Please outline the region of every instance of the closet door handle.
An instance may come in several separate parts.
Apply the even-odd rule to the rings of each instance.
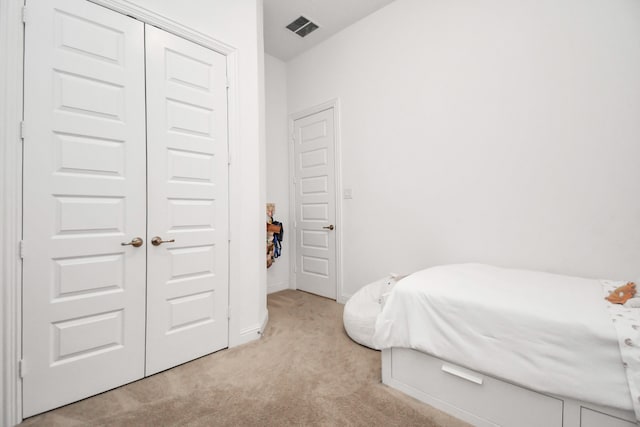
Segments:
[[[142,238],[138,237],[134,237],[130,242],[126,243],[121,243],[122,246],[125,246],[130,245],[134,247],[138,247],[142,246],[144,242]]]
[[[331,225],[322,227],[323,229],[334,230],[334,226],[332,223]]]
[[[162,244],[163,243],[170,243],[175,242],[175,239],[167,240],[163,240],[162,237],[158,236],[156,236],[152,238],[151,242],[154,246],[158,246]]]

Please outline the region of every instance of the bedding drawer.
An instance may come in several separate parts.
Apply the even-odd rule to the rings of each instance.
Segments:
[[[580,427],[635,427],[638,425],[633,422],[597,411],[582,407],[580,415]]]
[[[391,377],[425,394],[437,406],[441,403],[479,419],[476,424],[527,427],[562,427],[563,419],[563,404],[562,400],[536,392],[486,376],[414,350],[393,347],[391,355]],[[414,368],[421,365],[420,369]]]

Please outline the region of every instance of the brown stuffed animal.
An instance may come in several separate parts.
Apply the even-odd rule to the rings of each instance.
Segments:
[[[606,299],[610,302],[616,304],[624,304],[628,300],[633,297],[636,293],[636,286],[634,282],[629,282],[624,285],[619,287],[610,293],[610,294]]]

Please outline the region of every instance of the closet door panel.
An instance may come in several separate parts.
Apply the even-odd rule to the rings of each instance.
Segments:
[[[25,120],[27,132],[24,145],[24,218],[23,347],[24,367],[23,390],[23,415],[27,417],[115,387],[144,376],[145,304],[145,247],[121,246],[136,236],[145,237],[145,174],[144,27],[140,22],[82,0],[29,0],[29,21],[25,28]]]
[[[166,242],[148,248],[147,375],[163,370],[228,346],[228,196],[226,58],[220,54],[153,27],[146,26],[146,43],[148,152],[148,239],[158,236]]]

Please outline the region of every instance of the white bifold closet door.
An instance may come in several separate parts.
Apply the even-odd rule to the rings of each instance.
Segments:
[[[25,104],[23,258],[23,417],[27,417],[105,391],[228,346],[228,225],[226,65],[224,56],[147,25],[147,60],[145,77],[145,24],[84,0],[28,0],[29,19],[25,31]],[[166,241],[155,246],[150,243],[155,235]],[[142,240],[142,245],[132,245],[136,238]]]
[[[24,144],[23,313],[23,416],[29,416],[141,378],[144,374],[145,334],[145,247],[120,246],[136,237],[145,238],[146,214],[144,62],[144,24],[82,0],[31,0],[28,6],[30,15],[25,38],[25,123],[27,131]]]
[[[151,374],[228,346],[228,188],[226,58],[220,54],[148,25],[146,30],[148,143],[148,216],[149,244],[155,236],[169,242],[148,246],[147,291],[147,374]]]

